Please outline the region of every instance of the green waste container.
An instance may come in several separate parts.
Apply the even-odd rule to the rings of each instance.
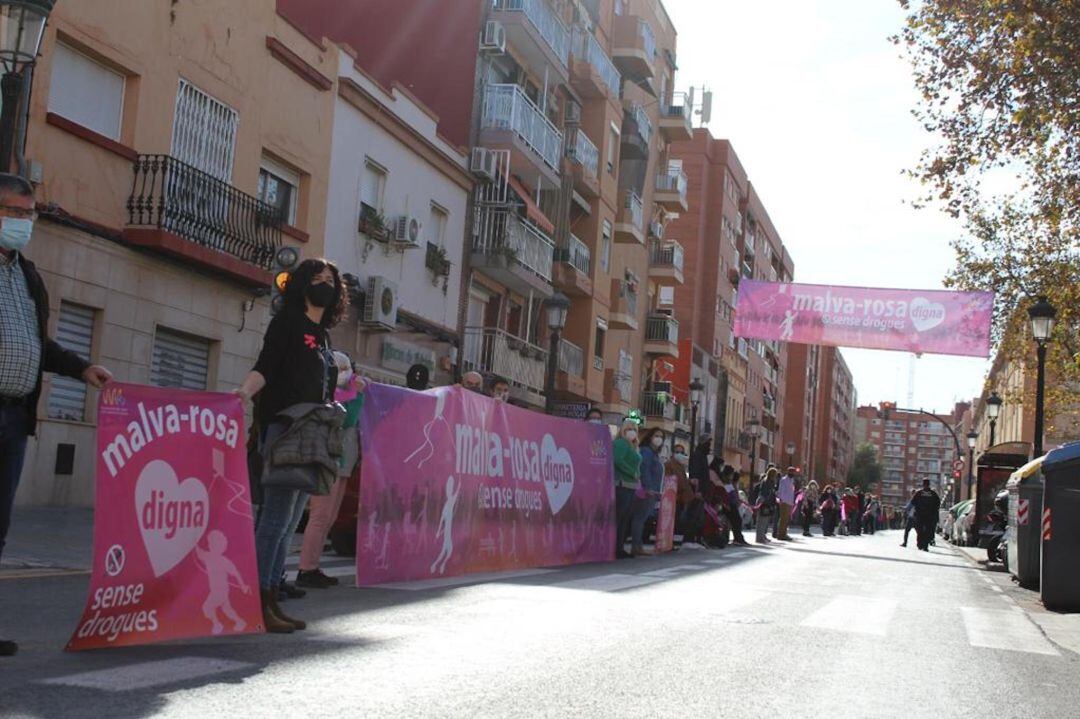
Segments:
[[[1044,510],[1042,521],[1042,550],[1040,588],[1042,601],[1048,609],[1069,612],[1080,611],[1080,441],[1054,450],[1045,457],[1041,470],[1045,479]]]
[[[1039,584],[1041,549],[1041,519],[1043,503],[1044,483],[1040,470],[1044,457],[1038,457],[1011,474],[1006,486],[1009,493],[1006,562],[1007,569],[1016,578],[1020,585],[1030,589],[1037,589]]]

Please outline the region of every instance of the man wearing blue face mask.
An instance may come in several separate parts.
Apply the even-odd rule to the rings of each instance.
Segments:
[[[66,350],[47,336],[49,301],[43,281],[34,265],[21,254],[31,239],[36,212],[32,186],[22,177],[0,173],[0,556],[8,532],[13,504],[22,469],[27,437],[36,431],[36,410],[41,391],[42,373],[47,371],[78,379],[99,388],[111,380],[111,374],[101,366],[91,365],[74,353]],[[13,655],[18,649],[14,642],[0,640],[0,656]]]

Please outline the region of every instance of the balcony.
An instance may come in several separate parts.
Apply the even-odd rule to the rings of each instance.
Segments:
[[[612,280],[611,304],[609,318],[609,328],[614,329],[620,329],[634,331],[638,330],[637,309],[637,292],[635,287],[625,280]]]
[[[688,182],[687,176],[681,168],[670,166],[657,174],[654,200],[665,209],[672,212],[686,212],[688,208],[687,200]]]
[[[133,187],[127,203],[128,222],[122,233],[123,239],[130,244],[146,247],[252,286],[265,286],[271,282],[270,272],[275,252],[281,244],[281,218],[277,209],[220,180],[168,155],[140,155],[135,162]]]
[[[508,43],[525,62],[542,77],[547,66],[553,68],[565,83],[568,79],[568,68],[570,45],[570,33],[546,0],[496,0],[489,19],[501,21],[506,30]]]
[[[680,284],[684,283],[684,252],[681,244],[673,240],[662,241],[656,239],[651,243],[650,255],[649,277],[655,280],[663,281],[665,280]]]
[[[678,341],[678,333],[679,325],[678,321],[668,315],[651,315],[647,318],[644,350],[646,354],[678,358],[679,354]]]
[[[517,84],[488,84],[485,89],[481,125],[480,144],[493,149],[511,149],[511,173],[527,178],[539,170],[552,184],[559,184],[560,157],[564,149],[564,141],[562,133],[540,110]]]
[[[562,338],[559,345],[558,364],[558,373],[556,379],[556,390],[581,397],[586,395],[586,385],[584,375],[585,365],[584,350],[575,344]]]
[[[651,80],[654,75],[654,63],[656,55],[656,42],[652,29],[644,19],[638,16],[628,15],[614,18],[612,60],[624,76],[635,82]]]
[[[555,252],[556,261],[553,268],[554,276],[554,284],[567,295],[573,297],[593,297],[593,285],[591,277],[591,253],[589,247],[574,236],[570,234],[567,248],[558,248]]]
[[[635,193],[631,191],[624,191],[621,205],[614,228],[614,238],[617,242],[645,245],[644,224],[644,208],[641,198]]]
[[[463,334],[463,370],[476,371],[486,375],[497,375],[506,379],[513,387],[526,394],[539,395],[543,393],[547,358],[545,350],[501,329],[482,327],[466,327]]]
[[[692,124],[692,108],[689,102],[689,97],[684,93],[674,93],[671,103],[662,103],[659,124],[660,131],[668,141],[690,141],[693,135]]]
[[[619,98],[621,88],[621,76],[615,65],[592,33],[580,27],[575,27],[573,31],[571,49],[572,58],[570,68],[571,84],[581,96],[591,98],[611,97]]]
[[[676,417],[676,406],[671,395],[665,392],[644,392],[642,396],[642,411],[646,418],[648,425],[658,427],[670,434],[675,431]]]
[[[478,233],[473,237],[472,266],[517,292],[526,296],[531,292],[548,298],[554,293],[551,285],[554,250],[554,243],[529,221],[521,218],[508,209],[481,208],[477,217]]]
[[[584,195],[594,198],[599,196],[600,192],[599,177],[599,166],[600,156],[599,151],[582,129],[578,127],[567,136],[566,156],[571,159],[574,174],[575,188]]]

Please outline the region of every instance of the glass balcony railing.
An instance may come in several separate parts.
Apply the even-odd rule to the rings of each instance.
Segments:
[[[570,34],[566,27],[545,0],[496,0],[495,9],[501,10],[523,12],[533,26],[562,63],[565,68],[568,64],[570,41]]]
[[[638,128],[638,133],[646,145],[650,142],[652,131],[652,123],[642,105],[636,103],[632,105],[630,114]]]
[[[644,207],[641,199],[635,192],[629,191],[625,193],[624,206],[625,211],[624,218],[630,219],[633,226],[640,230],[644,227]]]
[[[621,279],[618,283],[618,298],[623,301],[616,306],[621,313],[623,311],[633,317],[637,317],[637,292],[632,287],[630,283]]]
[[[688,179],[686,173],[680,168],[670,167],[660,172],[657,177],[656,190],[662,192],[676,192],[682,201],[686,200],[688,184]]]
[[[597,72],[614,97],[618,97],[621,89],[621,76],[616,67],[593,34],[583,28],[575,27],[573,35],[572,51],[574,55],[587,61]]]
[[[488,84],[485,93],[482,118],[482,127],[487,129],[512,130],[535,152],[541,157],[546,165],[558,172],[560,155],[563,150],[563,134],[547,118],[517,84]]]
[[[567,156],[582,166],[586,174],[594,179],[598,177],[600,156],[598,148],[593,144],[582,129],[578,128],[573,133],[567,144]]]
[[[656,41],[652,30],[648,23],[643,19],[639,19],[638,24],[638,33],[643,42],[643,48],[646,55],[650,60],[654,59],[656,54]]]
[[[584,350],[580,347],[562,338],[559,347],[558,366],[559,370],[576,377],[582,377],[584,373]]]

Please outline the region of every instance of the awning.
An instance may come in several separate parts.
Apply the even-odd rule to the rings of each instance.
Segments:
[[[542,230],[550,235],[554,233],[554,225],[547,217],[533,200],[529,192],[513,175],[509,175],[509,184],[525,205],[527,217]]]

